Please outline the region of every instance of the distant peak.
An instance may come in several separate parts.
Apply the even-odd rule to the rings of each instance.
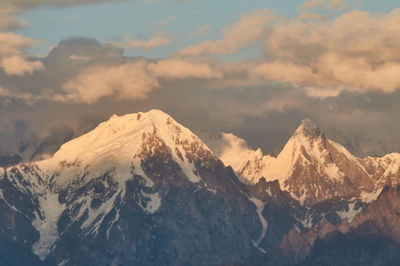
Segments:
[[[325,135],[323,131],[315,124],[309,119],[308,118],[303,120],[298,128],[297,127],[296,134],[301,134],[308,137],[312,137],[314,138],[321,137],[325,138]]]

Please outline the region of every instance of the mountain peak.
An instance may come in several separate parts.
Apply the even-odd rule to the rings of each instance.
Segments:
[[[214,156],[208,148],[203,142],[188,129],[177,122],[169,115],[159,110],[154,109],[144,113],[140,112],[120,116],[114,115],[91,131],[62,145],[60,149],[55,153],[53,157],[37,163],[44,168],[49,169],[57,169],[60,165],[73,166],[89,166],[97,171],[119,165],[119,169],[128,167],[127,171],[129,174],[129,168],[133,161],[138,170],[142,156],[150,156],[157,150],[164,150],[171,154],[172,158],[177,162],[191,181],[197,182],[200,178],[194,174],[192,170],[193,166],[191,162],[195,155],[192,154],[195,148],[198,149],[201,156]],[[68,176],[66,179],[58,178],[61,182],[68,181]]]
[[[313,123],[310,119],[307,118],[303,120],[300,125],[297,129],[295,133],[297,135],[301,134],[302,135],[309,137],[316,138],[320,137],[325,138],[325,134],[324,133],[317,125]]]
[[[120,116],[113,114],[109,119],[102,123],[102,124],[107,123],[111,123],[111,121],[117,121],[117,120],[121,122],[125,120],[126,122],[132,120],[132,118],[136,118],[137,121],[141,120],[142,118],[146,118],[153,121],[161,121],[159,120],[165,121],[169,118],[172,119],[172,117],[166,113],[160,110],[156,109],[152,109],[147,112],[141,112],[129,114],[124,115]]]

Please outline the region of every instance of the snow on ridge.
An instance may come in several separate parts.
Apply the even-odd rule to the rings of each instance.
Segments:
[[[159,193],[146,193],[142,191],[142,195],[148,200],[144,207],[142,203],[138,205],[145,211],[152,214],[158,210],[161,206],[161,199],[162,199]]]
[[[382,191],[384,189],[382,188],[370,193],[366,192],[365,191],[361,192],[360,197],[362,201],[362,202],[366,203],[370,203],[376,200]]]
[[[41,209],[43,213],[44,219],[40,218],[36,212],[36,219],[32,221],[32,224],[39,233],[40,235],[39,240],[35,242],[32,248],[33,253],[37,255],[42,261],[50,254],[53,247],[59,237],[57,223],[59,219],[65,208],[65,204],[60,204],[58,200],[58,195],[50,192],[47,193],[47,194],[39,198],[40,209]]]
[[[333,180],[339,180],[345,175],[339,171],[337,166],[327,161],[328,153],[325,148],[325,141],[322,130],[314,126],[307,126],[307,130],[303,124],[296,130],[294,135],[291,137],[277,157],[273,157],[268,155],[264,156],[260,150],[255,151],[250,149],[246,150],[234,149],[236,153],[236,158],[245,158],[242,163],[236,161],[232,164],[228,162],[229,157],[224,158],[227,164],[232,166],[234,170],[251,183],[257,183],[262,176],[268,180],[278,180],[283,188],[286,180],[291,176],[294,166],[299,160],[303,163],[314,163],[304,156],[302,152],[306,152],[314,161],[320,162],[321,167],[319,170],[321,174],[326,176]],[[240,143],[240,142],[236,141],[231,144]],[[251,155],[250,158],[245,155]]]
[[[287,142],[276,158],[268,155],[263,155],[260,149],[256,150],[252,149],[244,140],[232,134],[221,133],[221,137],[211,146],[226,166],[230,165],[236,173],[241,181],[246,184],[256,184],[262,176],[268,181],[278,180],[282,189],[287,191],[303,205],[307,197],[315,192],[319,194],[319,189],[313,192],[306,189],[301,197],[297,197],[290,188],[290,184],[288,180],[293,174],[294,169],[301,170],[313,166],[320,177],[327,178],[328,182],[340,184],[343,182],[346,175],[352,174],[353,169],[365,177],[366,182],[371,181],[374,185],[373,193],[365,193],[373,188],[368,188],[360,187],[360,192],[364,202],[373,200],[378,190],[384,186],[388,181],[394,184],[399,183],[398,178],[400,174],[400,154],[396,153],[388,154],[379,158],[373,157],[369,157],[361,159],[353,155],[342,145],[333,141],[326,139],[325,135],[321,129],[308,120],[303,120],[302,124],[298,127],[292,136]],[[346,168],[349,164],[351,166],[350,170]]]
[[[113,196],[104,202],[97,209],[92,209],[90,205],[92,200],[90,195],[82,197],[78,200],[72,203],[71,207],[81,204],[80,209],[73,221],[82,217],[84,213],[88,212],[88,218],[83,221],[81,228],[86,230],[88,234],[97,233],[106,215],[110,213],[119,197],[123,200],[126,192],[125,183],[136,174],[144,177],[145,187],[153,188],[153,181],[146,175],[141,166],[141,157],[136,156],[141,149],[144,139],[144,134],[155,134],[167,148],[186,176],[192,182],[198,182],[202,179],[196,174],[193,163],[189,162],[187,152],[190,152],[190,144],[195,143],[206,151],[211,152],[205,144],[188,129],[178,123],[168,115],[158,110],[152,110],[146,113],[139,113],[120,116],[113,115],[108,121],[102,123],[93,130],[64,144],[51,158],[27,165],[23,164],[17,166],[24,178],[33,182],[32,192],[38,197],[41,213],[37,214],[32,224],[40,234],[40,238],[32,247],[33,252],[38,255],[41,260],[45,259],[51,252],[58,239],[58,233],[57,222],[67,206],[59,203],[57,194],[54,192],[80,181],[79,186],[83,185],[92,179],[100,177],[107,173],[111,174],[113,179],[118,182],[118,187]],[[142,190],[142,195],[146,202],[138,202],[139,206],[147,213],[154,213],[161,207],[162,199],[159,193],[146,193]],[[36,173],[24,173],[23,167],[30,167],[39,173],[43,180],[35,180]],[[111,229],[112,225],[120,218],[118,212],[107,231]],[[20,190],[25,191],[22,185]]]
[[[264,217],[262,213],[263,209],[264,209],[265,203],[253,197],[250,197],[249,200],[253,202],[256,207],[257,214],[261,223],[262,227],[262,231],[260,236],[255,242],[253,239],[253,245],[259,250],[263,253],[265,254],[266,252],[263,248],[259,247],[259,245],[265,236],[268,228],[268,222]]]
[[[310,137],[317,137],[324,136],[324,132],[315,124],[309,119],[307,118],[301,122],[300,126],[296,129],[295,134],[296,135],[302,135]]]
[[[222,133],[222,137],[226,141],[226,145],[222,149],[219,155],[220,159],[225,163],[230,165],[236,169],[242,167],[243,162],[243,158],[250,158],[262,156],[261,150],[259,149],[255,151],[251,149],[243,139],[239,138],[234,135],[230,133]]]
[[[336,211],[336,212],[342,220],[346,219],[350,222],[352,222],[352,221],[356,215],[362,211],[362,207],[360,207],[356,209],[355,206],[357,202],[355,201],[350,203],[349,204],[347,208],[347,209],[340,211]]]
[[[62,145],[52,158],[38,162],[37,165],[42,169],[50,173],[49,176],[56,172],[62,165],[69,169],[63,170],[66,174],[56,177],[56,183],[59,185],[67,184],[71,176],[78,176],[89,167],[92,172],[100,172],[112,165],[127,169],[124,171],[129,171],[129,167],[135,155],[139,152],[143,142],[143,134],[156,134],[167,147],[173,158],[180,166],[182,170],[191,182],[198,183],[201,179],[195,172],[193,164],[188,161],[183,143],[190,143],[197,142],[205,150],[213,154],[209,148],[196,136],[188,129],[177,122],[167,114],[159,110],[151,110],[145,113],[137,113],[120,116],[114,115],[107,121],[101,123],[93,130]]]
[[[213,151],[226,166],[230,165],[237,174],[240,180],[245,183],[252,183],[252,180],[247,180],[249,174],[245,172],[251,169],[251,164],[255,162],[259,162],[262,164],[263,156],[261,149],[254,150],[242,139],[230,133],[221,133],[217,138],[211,138],[207,136],[205,138],[205,142],[210,146]]]
[[[312,228],[313,226],[313,217],[311,213],[307,212],[304,218],[295,217],[298,222],[305,228]]]

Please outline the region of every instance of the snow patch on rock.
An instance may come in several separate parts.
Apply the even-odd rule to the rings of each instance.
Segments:
[[[355,209],[356,201],[353,202],[349,203],[348,207],[345,210],[339,211],[336,212],[342,220],[346,219],[350,222],[353,220],[356,215],[362,211],[362,207],[356,208]]]
[[[370,203],[376,200],[382,191],[384,189],[379,189],[374,192],[369,193],[367,192],[362,192],[360,195],[361,200],[365,203]]]
[[[261,223],[262,227],[262,231],[260,237],[255,241],[253,241],[254,245],[258,248],[259,248],[260,250],[259,245],[266,234],[268,226],[268,222],[264,217],[262,214],[263,208],[264,210],[265,203],[255,198],[251,197],[250,200],[255,204],[257,213]],[[262,253],[265,253],[265,249],[264,252]]]
[[[41,260],[44,260],[51,252],[51,251],[59,237],[58,232],[57,223],[59,218],[63,212],[65,208],[65,204],[60,204],[58,200],[58,195],[50,192],[43,196],[39,198],[40,209],[42,210],[42,214],[43,218],[36,214],[36,219],[31,223],[39,233],[40,237],[38,241],[33,245],[32,249],[34,254],[38,255]]]

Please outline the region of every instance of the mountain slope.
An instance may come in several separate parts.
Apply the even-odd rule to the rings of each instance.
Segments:
[[[231,165],[242,181],[248,184],[255,184],[263,177],[270,181],[278,180],[283,190],[287,191],[303,205],[310,206],[334,197],[353,196],[362,199],[365,203],[374,200],[385,185],[395,185],[399,183],[400,177],[400,154],[389,154],[381,158],[369,157],[362,159],[353,156],[341,145],[326,138],[321,129],[306,119],[301,124],[296,130],[277,157],[262,154],[261,150],[253,150],[242,140],[230,134],[222,134],[219,141],[215,139],[206,141],[226,165]]]
[[[236,177],[195,135],[161,111],[153,110],[146,113],[140,113],[111,118],[92,131],[63,145],[50,159],[34,163],[17,165],[0,171],[1,180],[0,187],[4,211],[23,214],[22,221],[12,223],[16,231],[24,231],[21,236],[13,240],[27,250],[31,249],[44,263],[67,265],[108,265],[115,264],[132,265],[181,265],[189,262],[193,265],[205,265],[243,261],[254,253],[261,253],[254,246],[254,241],[258,239],[263,229],[255,204],[250,200],[245,188]]]
[[[283,238],[280,244],[280,248],[293,263],[298,263],[304,265],[397,265],[400,260],[400,256],[398,252],[400,249],[400,218],[399,214],[400,202],[400,186],[391,187],[387,187],[382,191],[376,201],[372,202],[361,212],[356,215],[351,221],[345,220],[338,225],[334,225],[326,221],[314,228],[301,234],[297,232],[292,231]]]
[[[297,263],[307,265],[331,263],[336,254],[350,254],[361,261],[363,252],[370,252],[375,242],[385,245],[376,251],[379,257],[386,252],[394,254],[399,250],[400,234],[398,217],[399,195],[398,191],[400,158],[399,154],[390,154],[380,158],[369,157],[362,159],[353,156],[342,146],[326,138],[324,133],[308,120],[304,120],[277,157],[264,156],[260,149],[252,150],[245,141],[231,134],[218,134],[206,139],[207,145],[189,130],[159,110],[112,117],[87,134],[66,143],[50,159],[0,168],[0,248],[0,264],[23,265],[290,265]],[[345,251],[342,240],[363,244]],[[336,264],[351,263],[355,260],[343,260]]]

